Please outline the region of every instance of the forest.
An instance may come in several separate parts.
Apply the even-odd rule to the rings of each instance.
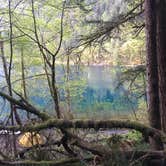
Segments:
[[[0,166],[116,166],[166,166],[166,58],[166,0],[0,0]]]

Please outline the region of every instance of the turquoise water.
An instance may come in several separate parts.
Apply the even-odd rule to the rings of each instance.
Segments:
[[[79,68],[73,65],[70,69],[69,81],[66,84],[65,69],[59,66],[56,69],[56,80],[58,85],[60,102],[60,107],[64,110],[69,107],[70,109],[76,117],[90,117],[94,118],[97,117],[101,117],[108,118],[114,116],[127,115],[137,109],[138,105],[138,100],[135,93],[130,93],[128,89],[123,85],[117,86],[123,69],[119,67],[101,66],[87,66]],[[28,93],[30,101],[42,110],[48,112],[52,112],[53,108],[53,104],[52,99],[50,95],[48,86],[46,78],[39,77],[39,78],[27,80],[27,85]],[[35,74],[39,69],[34,67],[31,72]],[[7,103],[3,108],[3,110],[8,110]],[[5,101],[1,100],[2,104]]]
[[[69,106],[73,113],[77,116],[87,117],[88,116],[92,117],[95,116],[100,116],[104,117],[111,116],[127,115],[137,109],[138,101],[135,94],[130,93],[125,85],[118,86],[119,81],[121,73],[123,69],[119,67],[101,66],[89,66],[83,67],[79,69],[73,66],[70,69],[69,79],[68,83],[64,83],[65,77],[65,72],[62,67],[57,67],[56,79],[59,87],[60,100],[60,104],[63,109],[66,109],[67,101],[69,101]],[[47,110],[53,110],[53,107],[51,103],[51,98],[48,92],[48,88],[44,88],[40,89],[38,87],[35,91],[35,95],[30,95],[33,102],[42,108],[44,108]],[[43,85],[44,80],[38,80],[38,84]],[[69,92],[70,99],[68,100],[66,99]],[[38,94],[44,94],[42,95],[36,95]]]

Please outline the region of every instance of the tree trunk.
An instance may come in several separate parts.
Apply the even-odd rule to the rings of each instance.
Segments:
[[[25,71],[24,56],[24,49],[22,45],[21,47],[21,51],[20,49],[21,53],[21,69],[22,83],[23,97],[27,100],[28,100],[27,93],[26,83],[25,76]],[[31,114],[27,113],[27,118],[30,119],[30,115]]]
[[[153,128],[160,129],[161,129],[160,116],[159,105],[159,101],[158,82],[158,65],[157,60],[156,41],[156,8],[155,1],[153,0],[146,0],[145,3],[145,8],[146,28],[146,37],[147,57],[147,75],[148,83],[147,81],[148,97],[148,108],[150,124]],[[152,148],[157,149],[159,150],[163,148],[162,144],[159,142],[155,142],[153,139],[152,142]]]
[[[166,0],[158,0],[157,3],[157,39],[157,45],[158,63],[159,64],[158,66],[159,84],[159,88],[160,104],[161,122],[161,126],[163,131],[166,132],[166,65],[165,67],[166,63]]]
[[[70,92],[69,83],[70,77],[69,79],[70,71],[70,58],[68,53],[67,55],[67,60],[66,69],[67,67],[66,72],[66,83],[67,85],[66,90],[66,94],[67,108],[67,112],[71,112],[71,99]]]

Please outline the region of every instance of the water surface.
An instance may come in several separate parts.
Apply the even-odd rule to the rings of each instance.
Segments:
[[[128,89],[123,85],[118,86],[119,81],[121,73],[123,69],[119,67],[115,67],[94,65],[92,66],[86,66],[78,68],[75,66],[70,66],[70,72],[69,79],[66,83],[66,73],[65,69],[61,66],[56,66],[56,79],[58,86],[60,99],[60,103],[61,109],[66,110],[68,107],[76,117],[83,117],[98,118],[96,117],[104,118],[108,118],[116,116],[123,116],[127,115],[137,109],[138,104],[138,100],[135,93],[130,93]],[[54,107],[47,83],[47,81],[45,78],[37,77],[39,78],[27,80],[27,86],[29,98],[31,102],[44,111],[52,112]],[[32,74],[38,72],[39,68],[35,68],[31,69]],[[8,105],[0,109],[6,109],[7,113]],[[0,101],[3,103],[3,100]]]

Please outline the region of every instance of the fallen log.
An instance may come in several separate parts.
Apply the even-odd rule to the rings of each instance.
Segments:
[[[107,129],[118,128],[125,128],[132,129],[136,130],[140,132],[145,136],[149,136],[154,138],[154,139],[158,141],[161,140],[165,142],[165,134],[158,130],[140,123],[132,121],[111,120],[81,120],[77,119],[73,120],[52,119],[49,119],[49,120],[33,125],[29,125],[19,126],[6,126],[0,125],[0,130],[17,131],[28,132],[38,131],[49,128],[49,129],[52,128],[67,129],[71,128],[78,129],[88,129],[92,128],[96,130],[98,130],[101,128]]]

